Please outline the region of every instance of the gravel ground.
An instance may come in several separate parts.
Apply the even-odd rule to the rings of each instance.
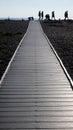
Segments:
[[[63,20],[61,21],[47,21],[49,22],[43,21],[41,23],[42,27],[44,31],[48,37],[51,42],[53,46],[57,52],[63,63],[71,77],[73,80],[73,20],[66,20],[68,21]]]
[[[0,78],[1,78],[9,62],[17,47],[21,39],[25,33],[27,29],[29,22],[27,21],[20,21],[6,20],[0,20]]]
[[[72,20],[68,20],[66,21],[48,21],[50,22],[42,21],[41,24],[43,29],[46,34],[54,47],[60,57],[63,62],[63,63],[71,77],[73,80],[73,22]],[[21,21],[5,20],[0,20],[0,79],[3,74],[13,54],[21,39],[25,33],[27,29],[29,22],[27,21]]]

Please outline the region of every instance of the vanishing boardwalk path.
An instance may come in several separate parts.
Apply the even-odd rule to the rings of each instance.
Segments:
[[[0,130],[37,130],[35,129],[42,130],[69,130],[73,130],[73,93],[71,89],[70,85],[64,73],[50,47],[49,46],[47,41],[43,35],[39,22],[31,22],[29,27],[28,32],[22,43],[22,44],[16,55],[6,76],[2,84],[2,88],[0,88]]]

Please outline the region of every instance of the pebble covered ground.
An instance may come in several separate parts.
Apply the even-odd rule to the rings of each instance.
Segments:
[[[0,78],[1,78],[9,62],[17,47],[20,41],[24,35],[27,29],[29,23],[28,21],[20,20],[22,21],[17,20],[19,21],[9,20],[0,20]]]
[[[59,21],[61,20],[54,21],[50,20],[51,21],[42,21],[41,24],[44,31],[48,37],[51,42],[53,46],[57,52],[63,63],[71,77],[73,80],[73,20],[63,20]]]

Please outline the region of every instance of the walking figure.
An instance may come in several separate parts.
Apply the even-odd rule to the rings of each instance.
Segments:
[[[52,19],[56,20],[55,19],[55,13],[56,12],[52,11]]]
[[[41,20],[41,11],[39,11],[38,16],[39,16],[39,20]]]
[[[64,11],[66,12],[64,14],[65,20],[68,19],[68,11]]]
[[[41,14],[42,20],[44,16],[43,10]]]

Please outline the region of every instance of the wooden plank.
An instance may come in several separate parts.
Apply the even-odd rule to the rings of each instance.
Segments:
[[[43,35],[40,24],[36,21],[30,23],[30,24],[27,35],[23,41],[21,46],[16,55],[6,76],[2,84],[2,88],[0,90],[0,130],[28,130],[37,130],[35,129],[42,130],[55,130],[73,130],[73,93],[71,89],[70,84],[59,63],[52,51],[47,41]]]

